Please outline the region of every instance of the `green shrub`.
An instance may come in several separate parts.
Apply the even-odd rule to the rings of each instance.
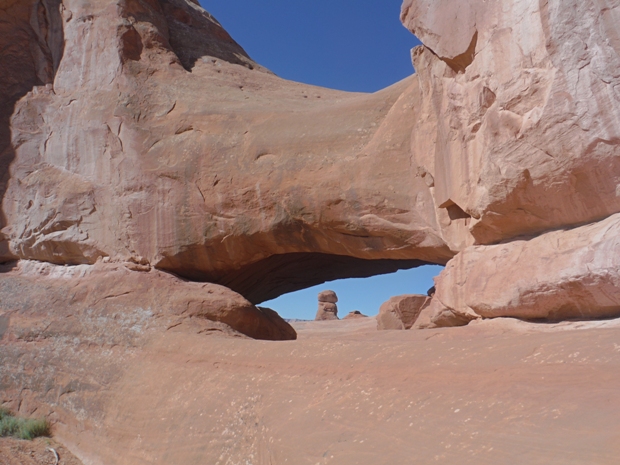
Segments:
[[[46,419],[36,419],[20,418],[16,417],[7,410],[3,408],[0,408],[0,437],[12,437],[20,439],[31,440],[37,437],[46,436],[50,436],[51,430],[49,423]]]
[[[16,436],[18,432],[19,428],[18,420],[16,418],[9,416],[5,416],[0,422],[0,437]]]
[[[8,416],[11,416],[11,414],[9,410],[3,407],[0,407],[0,420],[1,420]]]

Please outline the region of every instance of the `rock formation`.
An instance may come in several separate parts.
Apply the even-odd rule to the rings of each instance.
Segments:
[[[609,229],[614,214],[620,212],[620,73],[620,39],[615,26],[620,20],[620,4],[569,1],[489,3],[472,0],[465,2],[405,0],[402,10],[402,22],[425,43],[412,53],[422,94],[420,112],[412,140],[412,156],[422,173],[432,174],[435,205],[451,219],[441,222],[444,239],[459,253],[437,280],[437,298],[433,304],[436,324],[463,324],[473,318],[506,315],[528,318],[593,318],[620,314],[620,301],[615,293],[607,293],[616,273],[606,254],[614,255],[619,250],[612,240],[600,238],[601,231]]]
[[[143,379],[153,380],[148,400],[188,398],[200,386],[215,384],[220,359],[192,371],[195,384],[179,386],[178,367],[208,359],[219,344],[197,350],[213,334],[281,340],[295,339],[295,331],[272,311],[254,305],[287,292],[341,277],[367,276],[430,263],[445,264],[430,305],[422,310],[421,296],[391,299],[379,317],[380,327],[459,326],[475,319],[509,316],[530,319],[597,318],[620,315],[618,220],[620,203],[620,3],[570,0],[485,2],[481,0],[405,0],[402,22],[424,42],[412,54],[417,74],[373,95],[346,93],[285,81],[258,65],[195,0],[0,0],[0,263],[0,382],[4,402],[25,412],[41,411],[57,422],[59,434],[80,450],[111,451],[120,442],[129,453],[118,463],[171,463],[163,453],[156,459],[120,424],[133,413],[136,429],[153,427],[151,404],[140,414],[113,410],[127,390],[144,399]],[[252,391],[263,375],[260,363],[252,374],[231,384]],[[327,300],[319,311],[336,319],[337,303]],[[247,340],[246,352],[270,344]]]
[[[70,334],[87,340],[91,338],[104,345],[128,342],[150,326],[177,325],[186,320],[202,320],[224,324],[249,337],[270,340],[290,340],[296,338],[295,330],[272,310],[256,307],[240,295],[224,287],[215,284],[190,282],[154,269],[149,272],[135,272],[135,263],[119,264],[99,262],[92,266],[82,265],[67,267],[32,261],[20,261],[16,265],[1,266],[0,293],[0,320],[6,323],[3,331],[0,323],[0,337],[4,341],[15,341],[37,335],[41,330],[46,337],[61,337]],[[103,326],[96,329],[96,320]],[[42,325],[34,324],[39,319]],[[124,334],[117,337],[117,332]]]
[[[359,310],[355,310],[350,312],[342,319],[352,319],[367,318],[367,315],[362,314]]]
[[[338,315],[337,317],[338,311],[337,305],[338,300],[337,296],[335,292],[330,290],[326,290],[318,293],[318,308],[317,313],[315,319],[316,321],[331,320],[338,320]]]
[[[209,14],[191,0],[105,0],[92,4],[74,0],[6,1],[0,5],[2,60],[0,71],[0,164],[3,168],[0,255],[1,261],[34,260],[64,265],[93,264],[102,256],[116,263],[134,261],[193,280],[224,285],[255,304],[289,291],[339,277],[366,276],[430,262],[443,264],[469,246],[485,246],[600,221],[620,211],[620,156],[619,39],[615,29],[620,14],[615,3],[607,9],[592,1],[567,3],[556,0],[540,5],[514,0],[510,8],[472,0],[458,4],[448,1],[406,0],[402,9],[403,23],[425,43],[412,54],[418,74],[374,95],[350,94],[284,81],[252,61]]]
[[[424,295],[411,294],[396,296],[391,298],[382,304],[377,315],[377,329],[382,330],[402,330],[409,329],[413,326],[421,312],[430,304],[431,300],[428,296]]]
[[[11,163],[3,199],[2,260],[28,259],[70,265],[95,263],[98,257],[110,257],[114,263],[140,257],[158,269],[191,279],[222,284],[258,303],[286,292],[339,277],[363,276],[415,266],[425,262],[446,262],[452,255],[438,231],[431,193],[410,164],[409,142],[419,95],[417,79],[410,78],[374,95],[345,93],[284,81],[253,62],[208,13],[189,0],[136,1],[103,0],[94,4],[74,0],[38,2],[11,2],[2,11],[1,36],[13,38],[8,59],[24,65],[1,68],[5,80],[19,80],[24,83],[12,93],[11,139],[3,138],[5,165]],[[33,30],[30,19],[36,12],[49,30]],[[41,48],[36,63],[26,50],[36,45]],[[11,26],[29,33],[13,35]]]
[[[613,215],[607,219],[574,229],[549,232],[528,240],[518,240],[491,246],[474,246],[466,249],[450,262],[438,280],[438,291],[434,304],[438,316],[436,323],[441,324],[441,319],[452,313],[464,323],[476,318],[512,317],[556,321],[564,319],[587,319],[617,316],[620,299],[620,257],[617,253],[620,249],[620,215]]]

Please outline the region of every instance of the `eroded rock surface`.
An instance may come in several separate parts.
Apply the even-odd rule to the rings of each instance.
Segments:
[[[410,294],[397,296],[391,298],[382,304],[377,315],[377,329],[382,330],[402,330],[409,329],[414,325],[420,314],[430,303],[430,298],[425,295]]]
[[[0,315],[7,323],[2,340],[22,340],[26,333],[38,334],[39,330],[52,334],[63,333],[80,334],[83,330],[85,338],[96,337],[99,342],[118,343],[115,331],[125,331],[120,338],[129,344],[142,330],[142,326],[160,320],[171,319],[173,325],[186,319],[202,319],[223,324],[252,338],[271,340],[289,340],[297,337],[292,327],[271,310],[256,307],[240,295],[227,288],[215,284],[190,282],[157,270],[135,271],[136,263],[114,264],[99,262],[94,265],[60,266],[31,261],[22,261],[1,267],[0,294]],[[31,325],[34,317],[41,319],[46,329]],[[101,328],[93,327],[95,315],[101,318]],[[126,319],[128,327],[122,326]]]
[[[460,225],[452,228],[454,245],[484,244],[600,220],[620,211],[618,188],[620,184],[620,39],[615,25],[620,21],[620,2],[550,0],[546,2],[513,1],[508,2],[405,0],[402,11],[402,22],[425,43],[413,53],[422,92],[422,109],[412,141],[413,154],[420,166],[433,175],[435,203]]]
[[[355,310],[350,312],[342,319],[348,320],[346,319],[354,319],[367,318],[367,315],[362,314],[359,310]]]
[[[620,248],[620,215],[614,215],[605,220],[570,230],[549,232],[530,240],[523,240],[490,246],[472,246],[456,256],[437,279],[438,291],[433,300],[437,302],[437,320],[442,312],[452,312],[465,321],[480,317],[489,318],[508,316],[526,319],[538,319],[556,321],[564,319],[589,319],[616,316],[620,311],[620,267],[618,252]]]
[[[318,293],[318,308],[317,313],[315,319],[316,321],[331,320],[338,320],[338,308],[337,306],[338,298],[335,292],[330,290],[326,290]]]
[[[137,261],[190,279],[222,284],[258,303],[289,291],[337,277],[362,276],[433,262],[442,264],[471,245],[486,245],[597,221],[620,211],[617,188],[620,183],[619,39],[615,30],[620,6],[586,2],[534,4],[515,0],[508,5],[407,0],[403,6],[402,22],[425,43],[413,53],[418,74],[371,96],[334,91],[282,80],[251,60],[211,16],[191,0],[101,2],[47,1],[2,2],[0,30],[3,40],[0,141],[5,172],[2,203],[3,223],[0,251],[3,260],[26,259],[62,264],[93,264],[101,256],[116,262]]]
[[[425,43],[412,53],[417,74],[375,94],[351,94],[284,81],[254,62],[195,0],[0,0],[0,385],[4,402],[24,413],[45,413],[57,426],[61,437],[88,459],[87,463],[203,463],[206,456],[218,460],[276,463],[282,457],[326,457],[349,402],[382,400],[348,415],[371,424],[396,425],[390,434],[350,433],[333,453],[354,460],[411,460],[410,450],[389,446],[411,439],[409,431],[433,431],[416,437],[422,459],[464,463],[462,450],[471,451],[473,463],[511,461],[517,452],[534,464],[542,447],[529,448],[531,442],[575,445],[589,432],[597,432],[590,448],[580,448],[577,463],[616,463],[600,447],[600,432],[616,431],[616,410],[607,406],[617,372],[609,332],[600,337],[609,347],[590,345],[584,338],[556,338],[560,347],[540,349],[548,340],[546,334],[527,346],[520,337],[492,342],[503,347],[498,359],[478,332],[444,353],[441,329],[432,335],[432,357],[412,350],[408,341],[399,349],[407,363],[391,371],[396,352],[384,345],[382,360],[368,340],[382,341],[386,333],[358,334],[353,345],[341,346],[342,326],[336,346],[350,353],[326,366],[325,336],[307,342],[311,355],[244,338],[294,339],[295,332],[270,310],[253,305],[283,293],[340,277],[364,276],[431,263],[449,263],[428,306],[394,307],[381,316],[384,326],[458,326],[481,318],[516,316],[524,319],[600,318],[620,314],[617,214],[620,212],[620,1],[510,2],[405,0],[403,23]],[[485,425],[490,432],[503,431],[523,414],[523,387],[533,385],[531,365],[548,363],[547,376],[535,379],[549,398],[529,410],[522,433],[541,423],[540,431],[520,444],[494,437],[493,447],[475,449],[471,439]],[[433,422],[465,412],[467,405],[491,411],[499,423],[469,422],[469,415],[459,427],[469,435],[449,449],[432,441],[453,436],[454,419],[446,429]],[[410,367],[422,366],[420,378],[444,366],[422,391],[411,390]],[[473,404],[462,405],[464,391],[480,384],[481,369],[491,381]],[[573,387],[588,378],[591,387],[558,400],[562,380],[574,376]],[[322,376],[326,385],[343,372],[334,404],[315,385]],[[429,392],[439,392],[431,414],[423,414]],[[421,398],[406,399],[392,387],[395,379],[402,392],[425,392]],[[574,428],[552,429],[561,414]],[[271,439],[287,438],[293,424],[298,445]],[[455,359],[457,345],[470,344],[470,351]],[[336,302],[322,302],[336,319]],[[566,359],[585,373],[564,370]],[[503,374],[507,355],[513,357],[511,369]],[[584,417],[595,426],[584,434]],[[554,449],[540,463],[559,456]],[[214,341],[219,333],[237,337]],[[406,410],[418,404],[421,416]]]
[[[452,249],[462,250],[438,280],[438,296],[427,312],[435,324],[445,326],[462,325],[478,317],[511,316],[548,319],[605,317],[620,311],[620,297],[609,290],[615,274],[605,254],[617,255],[619,249],[613,240],[602,240],[596,232],[609,229],[610,216],[620,211],[620,56],[620,38],[614,25],[620,20],[620,2],[570,1],[488,3],[472,0],[464,2],[405,0],[402,10],[402,22],[425,43],[412,52],[421,91],[419,118],[412,139],[412,154],[422,176],[432,176],[433,194],[444,236]],[[568,230],[590,223],[592,227],[556,233],[549,230]],[[586,234],[592,241],[591,248],[580,234]],[[509,244],[491,245],[501,241]]]
[[[257,303],[301,287],[344,276],[374,274],[373,260],[392,260],[390,271],[427,262],[445,262],[453,255],[438,232],[431,192],[410,164],[409,143],[419,96],[417,78],[409,78],[373,95],[339,92],[282,80],[253,62],[208,13],[190,0],[138,2],[105,0],[94,3],[64,0],[45,21],[65,39],[45,42],[51,52],[40,59],[50,69],[44,81],[35,77],[35,64],[18,55],[14,58],[29,63],[30,92],[17,102],[11,118],[11,142],[7,141],[6,121],[3,145],[12,147],[10,177],[4,199],[3,259],[27,259],[63,264],[93,264],[100,256],[123,262],[139,256],[155,267],[195,280],[222,283]],[[297,260],[300,254],[335,257],[333,270],[319,276]],[[38,1],[19,2],[23,15],[0,26],[3,37],[19,18],[19,29],[28,30]],[[33,32],[13,38],[21,49],[27,48]],[[0,72],[10,77],[27,73],[8,67]],[[282,266],[289,271],[283,279],[269,279]],[[340,256],[358,261],[339,266]],[[16,96],[25,94],[25,83]]]

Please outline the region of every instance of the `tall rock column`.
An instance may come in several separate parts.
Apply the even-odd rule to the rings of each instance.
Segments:
[[[318,293],[318,310],[315,319],[316,321],[329,320],[338,320],[338,311],[337,304],[338,300],[337,296],[335,292],[330,290],[326,290]]]

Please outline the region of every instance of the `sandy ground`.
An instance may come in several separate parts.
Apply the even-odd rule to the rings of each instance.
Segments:
[[[5,438],[0,438],[0,465],[56,465],[82,465],[82,463],[77,459],[63,446],[52,439],[46,438],[39,438],[32,441],[27,441]],[[51,449],[55,450],[58,457],[58,463],[56,457]]]
[[[86,464],[317,465],[469,464],[588,465],[620,463],[620,329],[619,321],[534,325],[511,320],[494,320],[461,328],[414,331],[376,331],[374,319],[330,322],[295,322],[299,340],[277,343],[194,334],[171,330],[132,365],[119,383],[110,389],[113,393],[105,414],[104,433],[85,431],[72,440],[72,447]]]

